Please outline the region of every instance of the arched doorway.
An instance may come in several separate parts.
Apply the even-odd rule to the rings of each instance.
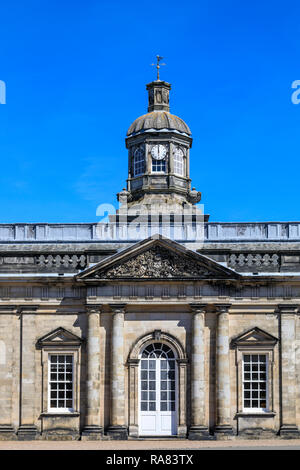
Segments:
[[[144,436],[150,436],[177,435],[178,407],[178,401],[177,397],[178,391],[178,375],[176,355],[173,349],[168,344],[161,342],[152,342],[141,349],[140,353],[139,370],[139,435]]]

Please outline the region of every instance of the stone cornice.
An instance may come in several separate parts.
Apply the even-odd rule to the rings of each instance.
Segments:
[[[278,308],[281,314],[296,314],[299,309],[300,305],[298,304],[278,304]]]
[[[40,305],[19,305],[16,307],[17,313],[18,314],[26,314],[36,313],[36,312],[40,307]]]

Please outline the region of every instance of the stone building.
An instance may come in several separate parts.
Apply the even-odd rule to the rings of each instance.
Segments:
[[[121,439],[160,436],[197,439],[252,437],[298,437],[300,422],[300,222],[235,223],[214,223],[197,209],[201,194],[190,186],[189,161],[192,142],[190,129],[183,120],[169,113],[170,84],[157,80],[147,85],[149,96],[148,113],[135,120],[127,132],[128,166],[127,188],[117,194],[121,205],[109,223],[73,224],[0,224],[0,439]]]

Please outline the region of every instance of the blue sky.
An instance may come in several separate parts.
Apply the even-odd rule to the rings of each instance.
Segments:
[[[6,105],[0,105],[0,222],[97,222],[96,209],[100,203],[116,203],[115,194],[124,187],[127,175],[127,153],[124,142],[127,129],[135,118],[146,112],[147,100],[145,84],[155,78],[154,68],[150,66],[157,54],[164,56],[167,65],[162,69],[161,78],[172,83],[171,112],[183,118],[191,128],[194,140],[191,155],[192,185],[202,192],[202,201],[211,221],[277,221],[300,220],[299,207],[300,106],[291,103],[292,82],[300,78],[300,37],[299,4],[279,1],[180,1],[164,2],[87,0],[15,1],[1,3],[0,54],[0,79],[6,83]]]

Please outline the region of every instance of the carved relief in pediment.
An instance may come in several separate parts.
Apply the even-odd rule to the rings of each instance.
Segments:
[[[196,277],[207,278],[216,277],[216,272],[196,261],[191,258],[177,254],[160,246],[156,246],[132,258],[110,267],[106,270],[102,270],[94,274],[95,278],[155,278],[185,278]]]

